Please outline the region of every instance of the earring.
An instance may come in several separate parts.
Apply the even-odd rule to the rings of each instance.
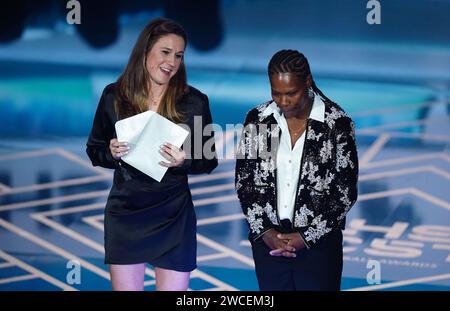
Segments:
[[[307,90],[308,94],[308,97],[312,98],[314,95],[314,93],[311,87],[310,86]]]

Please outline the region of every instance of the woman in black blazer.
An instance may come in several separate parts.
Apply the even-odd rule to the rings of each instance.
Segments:
[[[185,32],[178,23],[165,19],[158,19],[149,23],[140,35],[135,45],[126,68],[116,83],[108,85],[104,90],[98,105],[92,129],[87,144],[87,153],[94,165],[114,169],[113,183],[106,205],[104,226],[105,232],[105,263],[109,264],[113,290],[143,290],[145,266],[147,262],[155,267],[157,290],[187,290],[190,272],[196,268],[196,219],[191,195],[188,185],[187,174],[210,173],[217,165],[214,143],[214,132],[204,134],[193,130],[202,129],[212,122],[207,96],[187,84],[183,56],[187,41]],[[160,152],[166,160],[159,163],[169,168],[159,183],[120,159],[130,150],[127,142],[117,142],[114,125],[116,121],[148,110],[152,110],[177,123],[187,125],[191,132],[182,149],[168,143],[162,146]],[[202,154],[203,148],[194,148],[193,141],[200,141],[204,145],[208,142],[209,154]],[[201,138],[194,140],[194,134]]]

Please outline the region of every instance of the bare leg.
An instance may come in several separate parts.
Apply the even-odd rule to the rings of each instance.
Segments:
[[[144,285],[144,277],[146,265],[145,263],[140,264],[124,265],[109,265],[111,277],[112,287],[114,291],[143,291]]]
[[[171,270],[164,269],[155,267],[156,281],[156,291],[187,291],[189,284],[190,272],[182,272]]]

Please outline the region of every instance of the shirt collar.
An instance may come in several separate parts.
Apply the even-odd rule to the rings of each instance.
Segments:
[[[311,110],[309,118],[319,121],[323,123],[325,118],[325,105],[322,99],[319,95],[315,94],[312,110]]]
[[[316,94],[315,95],[312,109],[311,110],[309,118],[313,119],[317,121],[324,122],[325,112],[325,105],[321,97]],[[266,117],[270,115],[272,113],[278,122],[278,118],[282,115],[280,110],[274,101],[272,101],[263,111],[262,113],[262,117]]]

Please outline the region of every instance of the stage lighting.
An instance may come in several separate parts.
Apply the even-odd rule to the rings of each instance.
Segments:
[[[84,40],[86,40],[89,45],[95,48],[103,48],[112,44],[117,40],[119,32],[118,17],[118,0],[98,0],[96,1],[83,1],[81,6],[82,10],[81,24],[77,25],[76,24],[77,30]]]
[[[181,23],[188,33],[190,43],[195,48],[201,51],[207,51],[215,48],[219,46],[223,38],[223,28],[222,24],[219,4],[217,0],[203,0],[193,1],[171,0],[164,2],[164,8],[167,17],[175,20]]]
[[[25,17],[26,15],[24,1],[18,0],[9,0],[5,1],[0,1],[0,43],[8,43],[20,38],[24,30],[25,26]]]

